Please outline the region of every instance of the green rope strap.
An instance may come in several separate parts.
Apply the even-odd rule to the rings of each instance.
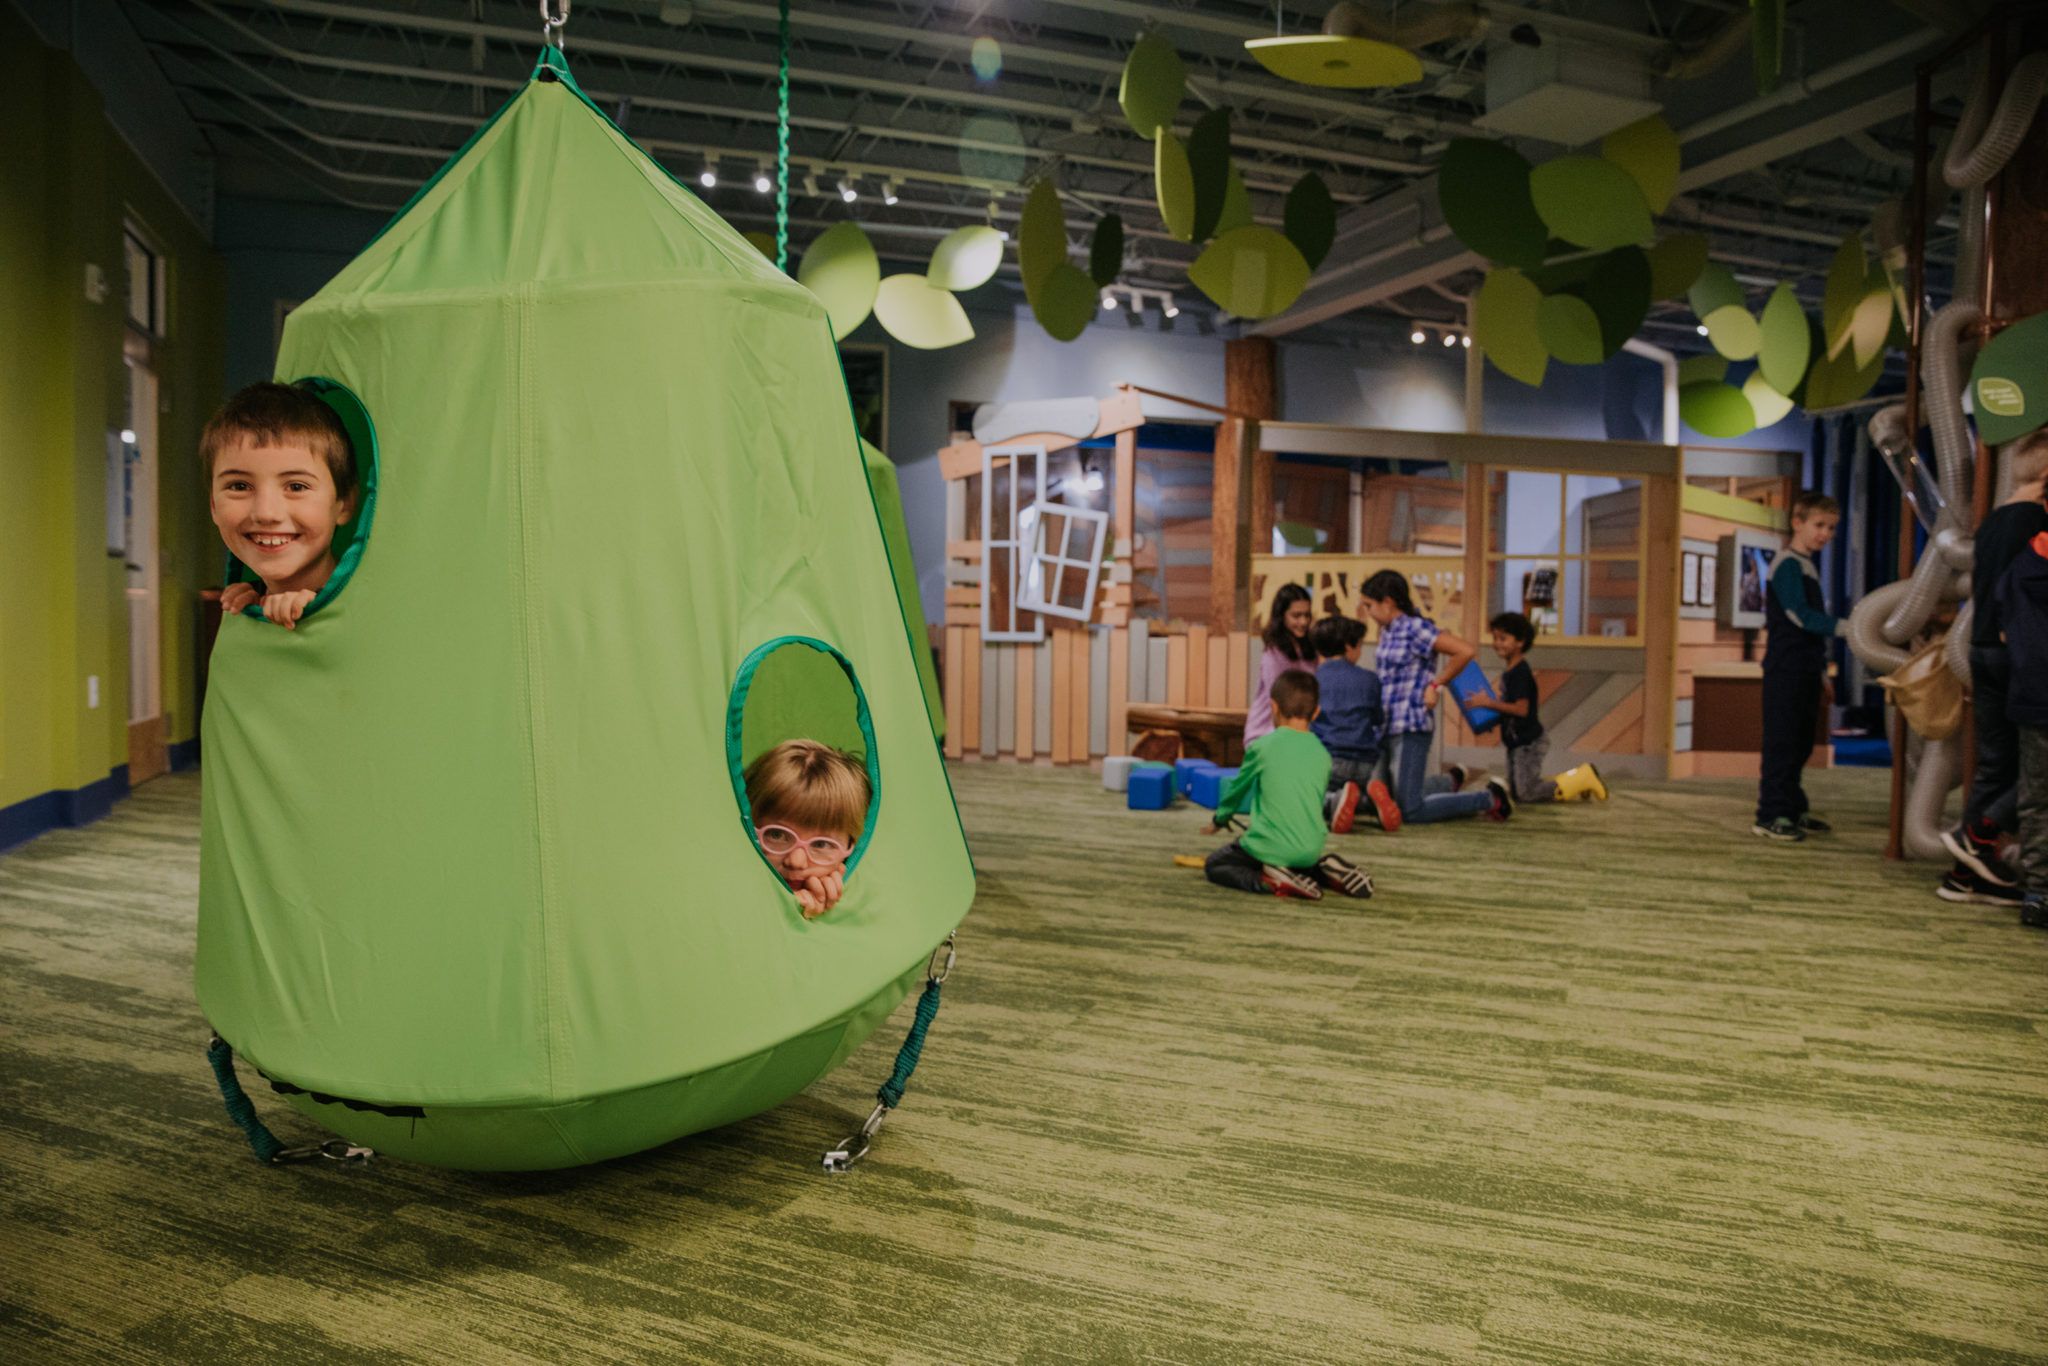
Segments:
[[[919,1061],[927,1030],[939,1010],[941,982],[927,981],[916,1007],[913,1024],[898,1053],[892,1075],[878,1090],[877,1098],[884,1107],[892,1109],[901,1103],[906,1087]]]
[[[929,1027],[939,1010],[942,986],[955,963],[955,935],[949,935],[928,962],[926,983],[916,1006],[912,1026],[897,1054],[892,1074],[877,1091],[878,1103],[860,1130],[823,1156],[823,1166],[828,1173],[843,1174],[868,1154],[874,1138],[888,1113],[901,1103],[909,1081],[919,1061]]]
[[[778,137],[776,227],[777,267],[787,272],[789,268],[788,255],[789,183],[789,91],[790,45],[789,0],[779,0]]]
[[[259,1160],[274,1165],[322,1157],[337,1160],[359,1160],[373,1156],[372,1150],[338,1139],[298,1148],[288,1148],[262,1123],[237,1077],[232,1046],[215,1034],[209,1041],[207,1055],[230,1117],[243,1132]]]

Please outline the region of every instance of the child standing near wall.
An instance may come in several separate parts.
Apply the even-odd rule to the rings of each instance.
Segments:
[[[1839,503],[1823,493],[1803,489],[1792,502],[1790,541],[1774,560],[1765,597],[1767,643],[1763,663],[1761,773],[1753,833],[1779,842],[1800,842],[1811,833],[1828,833],[1832,826],[1810,813],[1800,777],[1813,749],[1827,690],[1828,641],[1847,634],[1845,619],[1828,614],[1814,558],[1830,543],[1840,519]]]
[[[1376,665],[1388,714],[1387,746],[1394,796],[1404,823],[1427,823],[1483,814],[1504,821],[1514,810],[1506,783],[1490,777],[1486,791],[1457,792],[1451,780],[1426,774],[1433,727],[1432,711],[1443,687],[1475,657],[1473,647],[1416,612],[1406,578],[1396,570],[1381,570],[1370,576],[1360,588],[1362,611],[1380,626]],[[1447,662],[1432,672],[1439,655]]]
[[[1244,739],[1246,746],[1276,728],[1271,696],[1272,685],[1283,672],[1290,670],[1314,671],[1317,659],[1308,639],[1313,613],[1310,591],[1298,584],[1285,584],[1277,591],[1263,635],[1264,649],[1245,724]]]
[[[1366,799],[1382,827],[1392,833],[1400,827],[1400,812],[1386,784],[1376,777],[1385,722],[1379,679],[1373,671],[1359,666],[1365,635],[1363,622],[1336,614],[1316,621],[1309,638],[1321,662],[1315,672],[1320,692],[1320,709],[1311,729],[1331,755],[1331,773],[1325,807],[1332,833],[1350,832],[1362,799]]]
[[[1276,677],[1269,698],[1277,723],[1274,729],[1248,747],[1239,773],[1225,784],[1211,823],[1202,828],[1204,834],[1218,834],[1238,811],[1249,813],[1249,827],[1241,839],[1208,855],[1204,871],[1210,881],[1236,890],[1320,900],[1322,885],[1360,898],[1372,895],[1372,880],[1365,872],[1334,854],[1324,854],[1325,832],[1323,802],[1330,775],[1330,756],[1309,728],[1319,709],[1319,687],[1313,674],[1293,669]]]
[[[1534,624],[1520,612],[1502,612],[1488,622],[1492,646],[1504,665],[1497,699],[1487,705],[1502,714],[1501,733],[1507,752],[1510,791],[1515,802],[1587,799],[1607,800],[1608,793],[1595,767],[1588,762],[1549,779],[1541,773],[1548,751],[1548,741],[1538,714],[1538,687],[1525,655],[1535,639]]]

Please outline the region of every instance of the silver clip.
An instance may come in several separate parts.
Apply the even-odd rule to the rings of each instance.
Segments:
[[[571,0],[540,0],[539,8],[543,23],[543,43],[553,47],[559,52],[564,48],[563,30],[568,20]],[[559,14],[555,11],[559,5]]]
[[[942,984],[948,977],[955,963],[957,955],[955,945],[958,930],[948,935],[947,939],[933,951],[927,965],[927,982],[934,984]],[[935,972],[933,970],[942,952],[944,956],[944,965]]]
[[[281,1150],[272,1159],[272,1163],[307,1161],[319,1158],[349,1162],[363,1161],[375,1155],[373,1149],[351,1144],[344,1140],[334,1139],[319,1144]]]
[[[823,1155],[822,1164],[827,1174],[843,1174],[868,1155],[875,1135],[883,1123],[888,1109],[887,1105],[878,1104],[860,1130]]]

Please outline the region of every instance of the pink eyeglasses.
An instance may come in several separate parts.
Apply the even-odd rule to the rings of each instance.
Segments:
[[[772,855],[787,855],[800,846],[813,858],[823,862],[831,862],[843,859],[849,851],[850,845],[828,837],[818,836],[805,840],[794,831],[780,825],[755,826],[755,834],[762,849]]]

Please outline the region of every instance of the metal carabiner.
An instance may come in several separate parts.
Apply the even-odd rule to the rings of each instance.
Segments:
[[[351,1144],[345,1140],[335,1139],[318,1144],[280,1150],[271,1160],[275,1164],[312,1160],[318,1158],[340,1161],[362,1161],[374,1156],[374,1149]]]
[[[560,52],[564,46],[562,31],[568,20],[572,0],[539,0],[539,8],[543,23],[543,43],[553,47]],[[558,4],[560,13],[554,12]]]
[[[860,1130],[823,1155],[822,1164],[827,1174],[844,1174],[867,1155],[872,1145],[872,1141],[885,1119],[888,1107],[878,1103]]]
[[[947,939],[933,951],[927,965],[927,982],[934,984],[941,984],[946,980],[955,963],[957,955],[955,945],[957,930],[948,935]],[[945,956],[944,966],[934,973],[933,969],[943,951]]]

